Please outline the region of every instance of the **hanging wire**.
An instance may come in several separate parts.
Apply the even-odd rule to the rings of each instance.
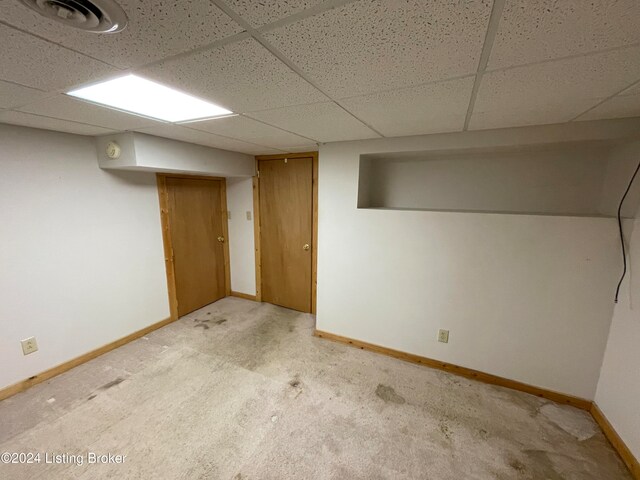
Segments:
[[[621,212],[623,204],[628,193],[640,168],[640,162],[639,162],[622,197],[619,204],[617,212],[617,218],[619,230],[620,240],[622,249],[623,267],[623,271],[616,288],[615,297],[615,303],[618,303],[619,291],[622,283],[625,277],[627,272],[627,268],[626,247],[625,248],[623,229],[621,216]]]

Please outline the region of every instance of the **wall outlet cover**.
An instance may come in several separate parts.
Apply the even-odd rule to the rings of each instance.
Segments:
[[[22,348],[24,356],[35,352],[39,349],[38,348],[37,342],[35,337],[31,337],[21,341]]]
[[[438,341],[444,343],[448,343],[449,337],[449,332],[448,330],[440,329],[438,333]]]

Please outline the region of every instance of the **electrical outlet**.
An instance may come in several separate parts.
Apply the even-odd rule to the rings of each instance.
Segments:
[[[250,221],[252,218],[252,216],[251,211],[246,211],[246,219]]]
[[[448,330],[440,329],[438,333],[438,341],[444,343],[448,343],[449,337],[449,332]]]
[[[25,355],[27,355],[37,351],[38,349],[37,343],[35,337],[31,337],[21,341],[22,348],[24,356]]]

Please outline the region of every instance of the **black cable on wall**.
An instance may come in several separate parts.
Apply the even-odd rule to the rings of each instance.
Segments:
[[[620,240],[622,249],[623,267],[623,271],[617,286],[615,294],[615,303],[618,303],[619,291],[622,283],[626,275],[627,269],[626,247],[625,247],[623,230],[621,216],[621,210],[624,202],[629,191],[640,168],[640,162],[639,162],[622,197],[619,204],[617,212],[617,218],[619,230]]]

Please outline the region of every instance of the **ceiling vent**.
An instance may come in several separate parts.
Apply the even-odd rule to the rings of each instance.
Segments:
[[[123,30],[127,24],[127,17],[122,8],[113,0],[19,0],[25,5],[48,18],[68,26],[95,33],[114,33]]]

